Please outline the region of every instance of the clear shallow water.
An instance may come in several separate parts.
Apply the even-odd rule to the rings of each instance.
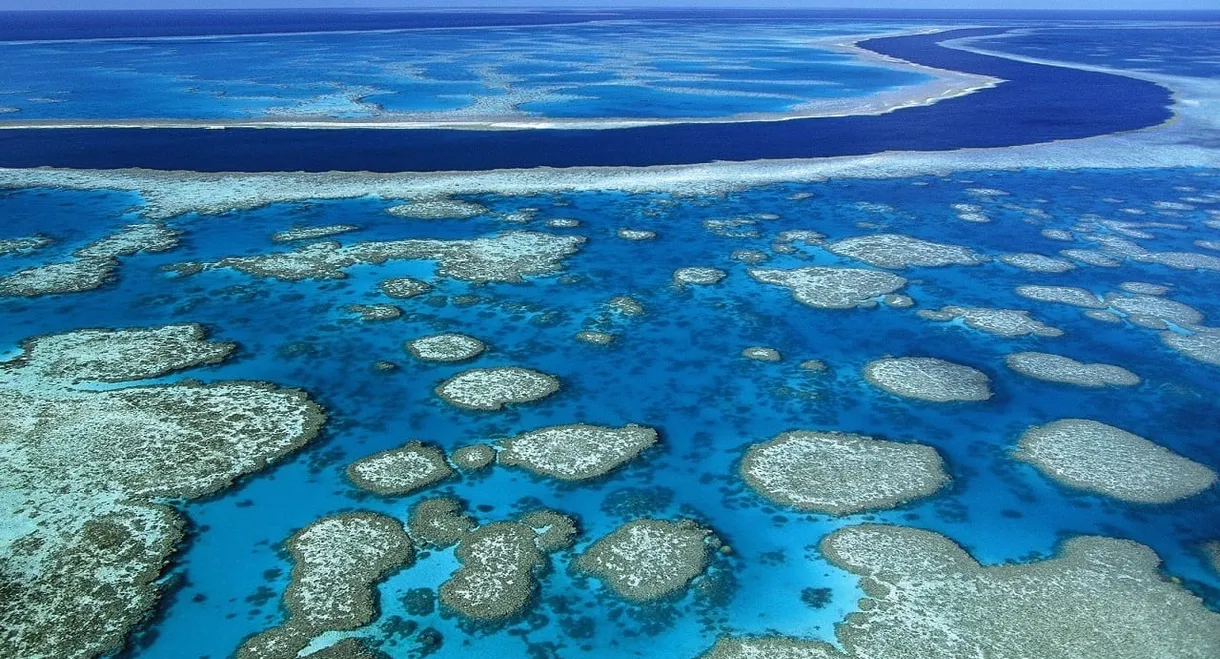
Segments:
[[[1068,228],[1083,216],[1183,223],[1187,230],[1156,230],[1156,239],[1135,241],[1150,249],[1200,251],[1191,241],[1220,237],[1202,224],[1220,204],[1193,202],[1195,211],[1164,211],[1153,204],[1220,192],[1220,170],[1113,172],[1020,172],[776,186],[711,198],[593,193],[518,198],[472,197],[500,212],[537,207],[537,218],[524,227],[490,218],[425,222],[392,218],[378,199],[282,204],[215,217],[180,217],[171,223],[187,233],[176,251],[125,259],[116,285],[92,293],[1,303],[0,349],[7,351],[28,336],[89,326],[131,326],[190,321],[206,323],[216,338],[240,342],[239,359],[167,379],[258,379],[307,388],[332,414],[325,435],[291,460],[212,499],[183,506],[194,528],[172,571],[177,578],[158,620],[138,637],[130,657],[226,657],[243,637],[280,621],[277,606],[290,566],[276,548],[292,531],[326,514],[359,507],[403,517],[410,502],[445,491],[466,499],[481,520],[503,519],[526,497],[578,516],[584,529],[578,551],[628,518],[646,514],[695,516],[713,527],[736,551],[713,565],[726,601],[713,608],[691,593],[678,602],[647,608],[628,606],[567,572],[571,553],[558,554],[531,616],[506,629],[471,631],[439,614],[407,615],[399,599],[408,588],[437,587],[455,565],[447,553],[433,554],[380,586],[383,620],[362,634],[384,641],[386,617],[399,614],[444,635],[437,657],[695,656],[721,633],[781,633],[830,638],[832,624],[856,607],[856,580],[807,550],[832,529],[873,518],[944,532],[987,564],[1048,555],[1067,534],[1096,533],[1134,539],[1158,551],[1168,573],[1220,609],[1220,580],[1191,549],[1220,527],[1220,497],[1214,489],[1182,503],[1149,510],[1064,490],[1004,454],[1027,426],[1084,414],[1138,433],[1217,470],[1217,370],[1170,352],[1152,331],[1088,320],[1076,308],[1021,299],[1011,289],[1033,283],[1080,286],[1102,294],[1126,280],[1173,284],[1171,298],[1198,308],[1209,326],[1220,322],[1213,272],[1179,271],[1145,263],[1040,275],[1002,265],[906,270],[916,309],[817,310],[798,305],[785,290],[755,283],[729,255],[734,249],[768,249],[774,236],[785,229],[815,229],[834,239],[875,231],[858,223],[993,254],[1090,246],[1044,239],[1041,228]],[[395,276],[431,277],[432,264],[411,261],[353,268],[342,281],[283,283],[220,270],[176,280],[158,270],[163,264],[274,250],[269,235],[292,225],[360,224],[341,242],[412,237],[457,238],[519,228],[587,235],[588,245],[566,263],[574,284],[549,276],[521,285],[474,286],[440,279],[434,296],[397,302],[408,313],[402,320],[371,324],[348,319],[344,305],[382,300],[376,283]],[[956,482],[950,491],[903,509],[837,518],[801,515],[770,506],[741,486],[734,469],[745,445],[790,429],[835,429],[932,444],[944,454]],[[504,468],[402,499],[362,495],[344,481],[342,469],[356,459],[419,437],[446,447],[569,421],[652,424],[662,430],[662,446],[601,483],[565,487]],[[566,388],[551,398],[502,413],[476,414],[450,409],[430,392],[435,383],[463,367],[426,366],[408,358],[402,342],[442,330],[469,332],[494,346],[477,365],[518,364],[557,374]],[[132,194],[29,190],[0,196],[1,238],[43,232],[61,242],[34,257],[0,257],[3,273],[62,255],[134,218]],[[995,397],[984,404],[921,405],[879,393],[858,378],[862,365],[887,353],[937,356],[980,368],[992,378]],[[1003,356],[1018,350],[1042,350],[1125,366],[1145,378],[1141,386],[1094,391],[1026,379],[1003,366]],[[948,304],[1021,308],[1068,333],[1064,337],[1010,340],[918,318],[914,311]],[[609,299],[623,293],[641,300],[650,314],[615,326],[623,337],[607,349],[572,339]],[[673,269],[711,265],[731,273],[720,286],[679,292],[669,284]],[[707,231],[701,222],[761,213],[781,216],[757,223],[758,238],[726,238]],[[816,248],[801,248],[802,256],[775,254],[765,267],[858,264]],[[737,354],[751,344],[776,347],[786,358],[776,365],[746,361]],[[979,225],[956,220],[951,203],[978,203],[994,221]],[[613,235],[620,226],[656,230],[657,241],[632,244]],[[805,588],[830,588],[827,606],[814,610],[800,601]],[[831,373],[817,376],[796,367],[809,357],[827,361]],[[409,657],[417,636],[393,636],[393,655]],[[544,221],[558,216],[582,220],[578,229],[545,229]],[[490,301],[465,307],[440,300],[472,292]],[[644,492],[633,510],[614,505],[630,487]],[[997,188],[1011,194],[985,201],[967,192],[971,188]],[[371,369],[382,358],[401,367],[388,375]]]
[[[810,45],[813,40],[896,29],[893,22],[864,21],[829,23],[821,21],[771,22],[628,20],[562,26],[465,28],[379,32],[1,43],[0,107],[8,108],[0,120],[233,119],[300,117],[347,119],[394,117],[434,119],[534,116],[565,118],[645,117],[656,118],[732,116],[736,114],[793,111],[803,103],[863,96],[930,80],[928,75],[859,62],[850,56]]]

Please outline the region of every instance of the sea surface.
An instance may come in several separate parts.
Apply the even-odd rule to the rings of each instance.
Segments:
[[[1068,536],[1091,534],[1128,538],[1156,550],[1165,574],[1220,612],[1220,581],[1197,547],[1220,536],[1220,488],[1162,507],[1139,506],[1064,488],[1008,453],[1031,425],[1085,415],[1128,430],[1220,471],[1220,370],[1168,349],[1158,331],[1086,318],[1080,308],[1019,297],[1017,285],[1072,285],[1103,295],[1132,280],[1170,286],[1169,298],[1200,310],[1208,327],[1220,324],[1220,273],[1132,261],[1053,274],[1029,272],[1001,263],[902,270],[914,308],[813,309],[747,275],[749,267],[870,266],[811,245],[774,249],[784,230],[815,230],[833,240],[873,233],[896,233],[969,248],[986,255],[1096,248],[1094,243],[1054,241],[1040,233],[1092,218],[1170,224],[1132,241],[1150,250],[1209,253],[1195,241],[1220,241],[1220,159],[1214,167],[995,170],[773,184],[715,191],[488,193],[459,196],[489,210],[471,219],[412,220],[387,214],[394,198],[300,199],[217,213],[186,213],[166,220],[183,238],[171,252],[123,257],[116,281],[90,293],[0,299],[0,357],[15,355],[25,338],[83,328],[203,323],[214,339],[239,343],[236,359],[159,380],[259,380],[307,390],[330,415],[322,436],[281,463],[205,500],[176,504],[189,520],[188,538],[168,569],[162,604],[118,657],[160,659],[229,657],[245,638],[284,621],[278,604],[292,567],[280,544],[296,530],[327,515],[362,508],[402,519],[413,502],[442,493],[461,497],[481,522],[544,505],[573,515],[583,531],[575,550],[556,553],[529,614],[507,625],[472,625],[443,610],[407,611],[406,592],[437,587],[458,565],[451,550],[435,551],[378,585],[381,618],[353,634],[395,657],[518,659],[699,656],[722,635],[778,634],[835,641],[834,628],[863,596],[855,576],[828,563],[814,548],[832,530],[866,521],[908,525],[945,534],[986,565],[1044,559]],[[859,95],[920,83],[925,78],[806,44],[830,37],[941,27],[1023,30],[1015,36],[983,37],[973,44],[988,51],[1203,79],[1220,76],[1215,23],[1167,28],[1135,16],[1100,30],[1093,14],[1071,19],[890,15],[749,18],[616,15],[606,24],[580,14],[555,14],[545,27],[500,19],[432,29],[377,22],[334,33],[313,29],[269,36],[158,33],[106,23],[96,41],[86,22],[61,35],[44,26],[3,33],[0,105],[18,108],[0,119],[256,118],[301,113],[346,118],[417,112],[451,113],[509,92],[531,98],[517,109],[545,117],[728,117],[741,112],[786,112],[804,100]],[[893,44],[889,54],[928,57],[928,64],[1013,79],[995,89],[884,115],[762,123],[682,124],[638,132],[305,131],[165,129],[0,131],[5,166],[151,167],[206,171],[466,169],[543,165],[639,165],[1010,146],[1153,127],[1170,118],[1170,91],[1151,82],[936,49],[928,38]],[[796,429],[843,431],[927,444],[941,451],[954,482],[947,491],[896,509],[838,517],[805,514],[768,503],[736,477],[746,447]],[[360,228],[325,240],[460,239],[521,229],[584,236],[588,242],[555,273],[516,284],[473,284],[439,275],[430,260],[353,266],[344,278],[287,282],[218,269],[181,277],[164,266],[294,249],[270,239],[278,230],[338,224]],[[570,422],[658,427],[662,443],[610,477],[565,485],[501,466],[402,498],[357,490],[343,475],[351,461],[418,439],[452,448]],[[642,516],[694,518],[714,530],[734,551],[715,557],[700,589],[654,605],[631,605],[569,568],[575,554],[625,522]],[[147,200],[132,190],[5,187],[0,188],[0,239],[45,234],[56,242],[40,251],[0,256],[0,276],[58,259],[143,217]],[[490,344],[475,366],[523,366],[556,375],[564,388],[550,398],[493,413],[458,410],[434,395],[436,383],[472,365],[431,365],[411,359],[403,342],[439,332],[467,333]],[[898,399],[865,383],[864,364],[887,355],[928,355],[975,367],[989,376],[995,396],[983,403],[937,404]],[[1123,366],[1143,378],[1138,386],[1088,389],[1030,379],[1005,367],[1004,356],[1027,349]],[[915,315],[947,305],[1028,310],[1064,336],[1005,338]],[[377,284],[406,275],[434,283],[431,294],[390,301]],[[675,287],[675,269],[712,266],[729,274],[716,286]],[[384,323],[361,321],[346,308],[393,302],[405,315]],[[647,313],[636,319],[607,313],[606,302],[623,294],[639,300]],[[740,356],[750,346],[772,346],[784,360],[766,364]],[[575,340],[585,328],[618,334],[609,347]],[[656,240],[635,242],[616,237],[620,227],[656,231]],[[769,254],[764,266],[748,266],[731,255],[747,248]],[[974,204],[989,222],[961,221],[953,205]],[[706,221],[745,219],[727,236]],[[413,138],[425,141],[400,158],[387,152]],[[444,640],[426,648],[420,631],[431,628]],[[801,369],[808,358],[826,362],[825,373]],[[579,220],[576,228],[549,227],[556,218]]]

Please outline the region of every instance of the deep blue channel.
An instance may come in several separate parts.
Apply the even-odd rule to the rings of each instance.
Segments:
[[[873,39],[861,44],[874,52],[929,66],[997,77],[1006,82],[969,95],[880,115],[711,124],[682,124],[606,130],[531,130],[507,131],[342,129],[336,130],[230,128],[222,130],[148,128],[18,129],[0,131],[0,167],[49,166],[96,169],[136,167],[204,171],[467,171],[505,168],[674,165],[708,162],[860,155],[893,150],[933,151],[1017,145],[1094,136],[1154,126],[1170,118],[1171,91],[1153,83],[1115,75],[1021,62],[962,51],[939,45],[945,40],[1003,33],[1003,29],[983,28]]]

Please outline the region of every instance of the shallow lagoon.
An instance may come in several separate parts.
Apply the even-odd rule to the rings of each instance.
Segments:
[[[451,550],[434,552],[380,586],[383,619],[361,635],[397,644],[396,657],[419,644],[415,636],[386,629],[393,614],[439,630],[445,640],[436,657],[570,656],[587,645],[589,656],[696,656],[722,633],[779,633],[824,638],[859,598],[855,577],[829,565],[811,549],[830,530],[864,520],[890,521],[943,532],[987,564],[1050,555],[1065,535],[1091,533],[1131,538],[1156,550],[1171,575],[1220,608],[1220,581],[1193,546],[1219,525],[1217,490],[1154,511],[1066,490],[1005,454],[1028,426],[1084,414],[1137,433],[1215,469],[1220,467],[1213,422],[1219,413],[1214,367],[1188,360],[1162,345],[1157,331],[1087,319],[1079,308],[1021,298],[1012,289],[1025,284],[1076,286],[1104,295],[1130,280],[1173,285],[1168,297],[1199,309],[1207,326],[1220,322],[1211,273],[1129,261],[1116,268],[1085,266],[1059,274],[1029,272],[995,261],[981,265],[903,269],[915,308],[820,310],[798,304],[784,288],[761,285],[730,254],[745,248],[771,253],[766,268],[863,264],[799,242],[792,251],[772,249],[773,239],[787,229],[812,229],[834,239],[885,232],[969,247],[986,255],[1096,247],[1044,238],[1043,228],[1070,229],[1084,216],[1183,224],[1133,242],[1158,251],[1200,251],[1192,241],[1216,238],[1217,170],[1031,171],[775,186],[711,197],[602,193],[469,198],[492,212],[469,220],[409,220],[384,213],[395,202],[381,199],[288,203],[216,216],[184,215],[169,222],[186,233],[178,250],[123,259],[117,284],[90,293],[0,302],[5,351],[26,337],[81,327],[202,322],[216,339],[240,343],[237,360],[164,379],[259,379],[306,388],[331,412],[324,436],[293,459],[210,500],[184,506],[193,526],[157,623],[137,636],[132,657],[226,656],[248,635],[275,624],[290,564],[276,548],[295,530],[327,514],[360,507],[402,518],[413,501],[446,491],[466,500],[479,520],[507,519],[527,496],[581,519],[577,553],[627,520],[646,515],[697,518],[733,548],[693,590],[726,596],[718,607],[694,592],[676,602],[642,608],[622,603],[596,581],[568,574],[572,552],[558,553],[531,616],[502,630],[471,630],[439,614],[408,614],[400,596],[411,588],[438,586],[457,566]],[[221,269],[175,279],[161,265],[291,249],[270,239],[290,226],[362,226],[335,239],[343,243],[406,238],[464,238],[520,228],[589,237],[561,275],[483,286],[436,278],[433,293],[401,301],[383,297],[377,284],[392,277],[434,278],[434,265],[415,260],[351,267],[348,279],[279,283]],[[768,505],[735,476],[746,447],[792,429],[837,430],[932,445],[944,456],[952,488],[898,510],[836,518],[805,515]],[[358,492],[342,475],[349,462],[417,438],[448,448],[573,421],[615,425],[638,422],[661,430],[661,445],[602,481],[563,485],[502,467],[406,497],[386,498]],[[43,232],[59,242],[31,255],[0,257],[2,273],[58,257],[137,218],[140,198],[128,193],[17,190],[0,196],[5,239]],[[996,394],[987,402],[944,405],[901,400],[870,387],[860,376],[864,364],[889,354],[940,357],[985,371]],[[564,389],[541,401],[493,414],[462,411],[441,402],[431,391],[439,381],[471,366],[523,366],[559,376]],[[1043,382],[1011,372],[1003,363],[1008,353],[1038,350],[1127,367],[1144,379],[1138,386],[1094,390]],[[951,306],[1026,309],[1065,336],[1001,338],[961,325],[923,320],[916,311]],[[489,343],[489,352],[468,365],[417,363],[403,348],[404,341],[441,332],[464,332]],[[406,312],[400,320],[365,324],[344,311],[348,305],[393,302]],[[730,273],[714,286],[673,287],[674,270],[707,265]],[[758,238],[727,237],[705,229],[704,220],[752,218]],[[603,316],[606,302],[620,294],[635,297],[648,312],[641,317]],[[768,364],[739,356],[750,345],[776,348],[785,360]],[[591,328],[619,334],[609,347],[576,341],[577,332]],[[989,223],[961,222],[952,204],[980,205]],[[657,231],[652,241],[624,241],[614,235],[622,227]],[[495,217],[529,207],[538,211],[524,227]],[[552,218],[579,219],[577,229],[547,228]],[[806,358],[825,361],[825,374],[798,368]],[[396,371],[374,371],[376,360],[393,361]],[[468,293],[487,300],[467,305],[454,298]]]
[[[930,80],[929,74],[861,60],[824,47],[826,41],[895,29],[897,23],[800,21],[791,24],[700,21],[694,30],[688,21],[615,21],[573,25],[279,35],[1,43],[0,53],[8,64],[0,74],[0,106],[3,120],[247,119],[290,118],[454,120],[527,116],[581,118],[657,118],[727,116],[751,113],[781,113],[821,101],[865,96]]]

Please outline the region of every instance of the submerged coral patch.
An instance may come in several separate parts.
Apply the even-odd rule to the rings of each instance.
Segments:
[[[627,316],[642,316],[645,312],[645,307],[637,300],[628,296],[618,296],[610,300],[607,304],[612,310]]]
[[[289,615],[284,623],[248,639],[237,652],[238,659],[291,659],[307,646],[311,640],[324,632],[356,629],[373,621],[377,612],[374,585],[393,571],[410,565],[414,558],[414,547],[401,522],[377,513],[361,511],[331,516],[314,522],[292,536],[285,544],[294,561],[291,582],[283,596],[283,605]]]
[[[717,541],[712,531],[690,520],[671,521],[650,519],[643,519],[627,523],[596,542],[579,556],[574,565],[580,570],[598,577],[619,596],[632,602],[645,603],[671,596],[685,589],[690,582],[704,572],[709,562],[710,545]]]
[[[938,267],[954,265],[977,265],[985,262],[986,258],[965,247],[931,242],[899,234],[877,234],[844,239],[827,244],[826,249],[838,255],[865,262],[876,267],[892,269],[901,269],[909,267]]]
[[[362,320],[367,322],[371,322],[393,320],[400,318],[403,313],[401,309],[393,305],[385,304],[376,304],[372,305],[350,305],[346,307],[347,311],[354,314]]]
[[[577,333],[576,338],[583,342],[598,345],[610,345],[617,339],[616,335],[610,333],[590,330],[585,330]]]
[[[640,230],[624,228],[620,228],[616,233],[619,238],[631,241],[642,241],[656,239],[657,233],[649,230]]]
[[[783,433],[768,441],[750,446],[740,466],[739,475],[755,491],[774,502],[801,510],[836,515],[893,507],[909,501],[934,494],[950,482],[942,460],[935,448],[921,444],[890,442],[860,435],[833,432],[793,431]]]
[[[354,484],[363,489],[385,495],[404,495],[426,487],[450,477],[453,473],[441,449],[414,440],[401,447],[372,455],[352,463],[345,472]]]
[[[482,354],[486,349],[486,344],[478,339],[466,335],[454,333],[448,333],[424,337],[407,342],[406,349],[417,359],[423,361],[449,363],[471,360]]]
[[[1110,386],[1135,386],[1141,382],[1141,378],[1127,369],[1115,365],[1095,363],[1083,363],[1064,356],[1038,352],[1021,352],[1009,355],[1006,359],[1007,365],[1015,371],[1032,378],[1048,381],[1095,388]]]
[[[989,378],[982,372],[971,367],[936,358],[922,357],[882,358],[869,363],[864,370],[865,378],[870,384],[890,393],[903,397],[934,402],[981,401],[991,398]]]
[[[508,466],[520,466],[537,474],[570,481],[596,478],[606,474],[625,464],[656,443],[658,438],[657,430],[648,427],[632,424],[618,428],[585,424],[573,424],[545,428],[520,434],[503,442],[498,457],[499,463]]]
[[[888,294],[881,297],[881,302],[887,306],[900,309],[909,308],[915,305],[915,301],[910,296],[899,294]]]
[[[1028,311],[1007,309],[973,308],[954,306],[946,306],[939,310],[921,310],[916,312],[919,317],[934,321],[952,321],[960,318],[968,327],[999,336],[1010,337],[1032,335],[1046,337],[1057,337],[1063,334],[1062,330],[1045,324],[1031,316]]]
[[[783,637],[722,638],[701,659],[867,659],[941,656],[948,642],[955,657],[1074,657],[1080,659],[1146,659],[1153,656],[1203,659],[1220,653],[1220,614],[1209,611],[1197,597],[1160,574],[1158,557],[1151,549],[1129,540],[1088,536],[1069,539],[1054,558],[1024,564],[983,566],[951,540],[934,532],[901,526],[861,525],[839,529],[820,542],[821,553],[834,565],[860,577],[865,596],[858,609],[835,627],[839,648],[825,642]],[[1064,630],[1089,630],[1085,633],[1069,633]]]
[[[718,236],[729,238],[758,238],[760,234],[757,226],[758,221],[746,218],[733,218],[729,219],[708,219],[703,222],[704,227],[711,233]]]
[[[436,387],[436,394],[451,405],[474,410],[498,410],[506,406],[536,401],[551,395],[560,390],[560,383],[557,377],[529,369],[517,367],[497,367],[466,370],[446,380]]]
[[[782,356],[776,349],[762,346],[754,346],[746,348],[741,352],[742,356],[748,359],[765,362],[778,362],[782,360]]]
[[[1075,240],[1074,235],[1069,230],[1048,228],[1041,230],[1041,235],[1046,238],[1053,240],[1070,242]]]
[[[770,258],[767,253],[759,250],[746,249],[735,250],[731,253],[730,258],[737,261],[753,265],[757,265],[766,261]]]
[[[1048,477],[1066,486],[1105,495],[1133,503],[1150,504],[1164,504],[1193,496],[1209,488],[1215,483],[1217,476],[1212,470],[1137,435],[1097,421],[1082,419],[1064,419],[1044,425],[1032,427],[1022,436],[1013,456],[1035,466]]]
[[[1212,568],[1216,573],[1220,574],[1220,540],[1207,542],[1202,544],[1201,551],[1208,560]]]
[[[781,286],[789,289],[797,301],[816,308],[843,309],[861,306],[873,299],[899,290],[908,283],[905,278],[887,272],[851,268],[805,267],[789,270],[753,269],[748,272],[754,279],[762,283]]]

